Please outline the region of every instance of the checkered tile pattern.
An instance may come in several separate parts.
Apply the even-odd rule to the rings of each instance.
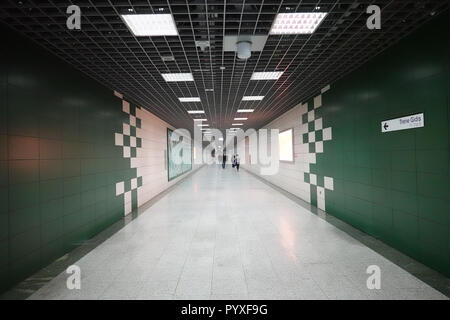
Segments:
[[[132,159],[137,158],[137,150],[142,147],[142,140],[136,136],[137,129],[141,128],[141,119],[136,117],[136,108],[132,107],[129,102],[125,101],[120,93],[115,92],[114,95],[122,100],[122,111],[128,115],[128,122],[123,123],[122,132],[120,133],[115,133],[115,145],[123,148],[123,157],[130,160],[130,168],[132,168]],[[142,186],[142,177],[137,176],[129,181],[123,181],[116,184],[116,196],[120,196],[124,195],[124,215],[127,215],[133,211],[133,192]]]
[[[332,87],[328,86],[322,90],[320,95],[316,96],[312,104],[307,103],[303,105],[301,116],[302,125],[309,129],[302,135],[303,144],[307,144],[309,149],[309,154],[311,155],[311,159],[316,159],[317,156],[324,153],[324,141],[332,141],[332,128],[323,128],[322,107],[322,95]],[[316,186],[317,194],[318,208],[322,210],[326,210],[325,201],[325,190],[334,191],[334,179],[330,177],[321,177],[309,172],[305,172],[304,181],[312,186]]]

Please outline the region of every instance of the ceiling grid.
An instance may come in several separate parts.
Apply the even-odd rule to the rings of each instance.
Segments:
[[[175,127],[193,129],[193,118],[207,118],[209,126],[221,129],[231,128],[235,118],[245,118],[243,129],[259,128],[315,94],[322,88],[362,65],[432,17],[449,7],[448,1],[432,0],[415,1],[381,0],[376,2],[382,9],[382,30],[368,30],[366,26],[367,14],[366,9],[373,1],[335,0],[166,0],[104,0],[100,1],[6,0],[0,2],[0,21],[38,43],[76,68],[110,88],[123,94],[129,100],[148,110]],[[172,14],[178,31],[178,36],[136,37],[121,18],[121,14],[151,14],[156,13]],[[313,34],[268,35],[278,13],[292,13],[296,12],[327,12],[326,17]],[[264,49],[253,53],[249,60],[239,60],[235,51],[224,51],[224,37],[239,35],[268,36]],[[72,32],[66,28],[67,7],[73,4],[79,5],[82,11],[82,30]],[[165,82],[161,73],[192,73],[195,81],[183,82]],[[277,80],[253,81],[252,73],[282,71],[282,76]],[[242,101],[243,96],[265,96],[261,101]],[[200,102],[181,102],[179,98],[200,97]],[[237,109],[256,109],[253,113],[238,114]],[[204,110],[206,114],[194,115],[188,114],[189,110]],[[196,41],[210,44],[201,49]]]

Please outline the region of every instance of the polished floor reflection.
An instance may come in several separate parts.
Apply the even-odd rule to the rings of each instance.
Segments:
[[[30,299],[446,299],[445,296],[348,235],[243,170],[239,173],[229,168],[225,170],[215,166],[204,168],[184,181],[140,216],[77,262],[81,270],[81,290],[68,290],[66,286],[67,274],[62,273],[34,294]],[[372,265],[381,267],[381,290],[371,290],[367,288],[367,268]]]

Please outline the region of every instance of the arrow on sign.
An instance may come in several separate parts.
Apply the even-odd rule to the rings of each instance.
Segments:
[[[389,126],[386,122],[384,125],[384,129],[386,130],[390,127]]]

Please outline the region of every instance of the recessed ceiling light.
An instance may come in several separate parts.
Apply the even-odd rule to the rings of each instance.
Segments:
[[[206,119],[195,119],[193,120],[197,122],[202,121],[209,121]]]
[[[181,82],[194,81],[192,73],[163,73],[162,76],[166,82]]]
[[[128,27],[135,36],[178,36],[178,31],[175,22],[171,14],[128,14],[124,15],[120,15]]]
[[[175,61],[175,57],[173,56],[161,56],[162,61],[165,62],[171,62]]]
[[[209,127],[209,125],[207,124],[199,124],[196,126],[201,127]]]
[[[264,99],[264,96],[244,96],[242,100],[243,101],[260,101]]]
[[[245,121],[249,119],[247,118],[236,118],[233,120],[238,121]]]
[[[254,109],[240,109],[236,112],[241,113],[250,113],[254,112]]]
[[[198,97],[185,97],[183,98],[179,98],[179,101],[182,102],[201,102],[201,99]]]
[[[206,92],[214,92],[214,89],[205,89]]]
[[[251,80],[277,80],[282,76],[283,72],[256,72],[252,74]]]
[[[324,12],[304,12],[302,13],[279,13],[276,18],[269,33],[269,34],[273,35],[280,34],[310,34],[314,33],[317,28],[326,16],[328,14]]]
[[[242,126],[245,124],[239,123],[234,123],[236,124],[232,124],[232,126]]]
[[[191,110],[187,112],[190,114],[203,114],[206,112],[202,110]]]

